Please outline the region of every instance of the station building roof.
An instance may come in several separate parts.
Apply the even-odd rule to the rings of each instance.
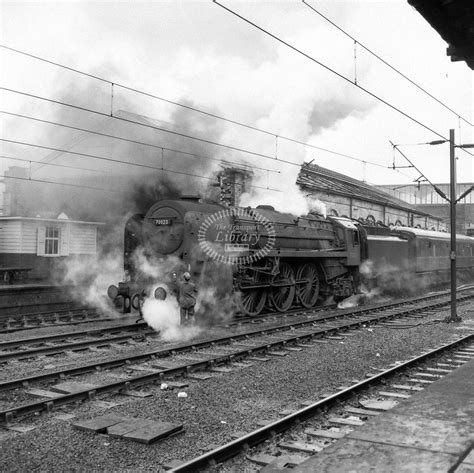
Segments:
[[[412,212],[417,215],[428,216],[434,218],[440,218],[421,211],[415,207],[373,186],[345,175],[314,164],[304,163],[297,178],[297,184],[304,188],[329,194],[334,194],[383,205],[401,210]]]
[[[408,0],[409,4],[414,7],[448,44],[447,53],[451,58],[452,61],[465,61],[468,66],[474,70],[474,6],[472,0]]]

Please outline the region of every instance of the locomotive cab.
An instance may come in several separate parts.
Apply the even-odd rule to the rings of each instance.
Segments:
[[[359,229],[353,221],[344,217],[328,217],[328,219],[334,223],[334,229],[337,240],[343,245],[347,253],[346,266],[359,266],[361,262],[361,237]]]

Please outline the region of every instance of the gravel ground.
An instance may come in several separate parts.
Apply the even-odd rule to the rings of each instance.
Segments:
[[[296,409],[302,401],[316,401],[319,395],[333,391],[355,379],[361,379],[373,368],[386,368],[390,363],[401,361],[467,332],[474,332],[474,302],[458,304],[459,313],[463,318],[463,324],[432,324],[401,330],[382,328],[363,328],[341,341],[335,340],[296,352],[291,352],[287,357],[273,357],[267,362],[256,362],[223,374],[213,373],[213,377],[205,381],[189,381],[189,386],[185,388],[188,398],[177,398],[177,390],[162,391],[156,386],[144,388],[153,395],[143,399],[116,395],[107,397],[107,401],[122,402],[117,406],[106,410],[96,401],[68,407],[44,416],[29,418],[19,424],[35,426],[35,430],[24,433],[0,431],[1,450],[0,471],[162,471],[162,465],[173,460],[185,461],[230,440],[233,432],[248,432],[258,427],[258,421],[277,419],[282,409]],[[70,411],[78,420],[108,413],[180,423],[184,425],[184,433],[149,446],[100,435],[73,430],[70,420],[60,420],[54,416]],[[443,318],[450,310],[445,310],[426,318],[414,320],[413,325]]]

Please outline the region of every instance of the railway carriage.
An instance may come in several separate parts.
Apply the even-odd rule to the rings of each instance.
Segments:
[[[408,260],[410,263],[411,271],[419,278],[429,279],[434,283],[448,282],[450,278],[450,255],[451,249],[450,234],[446,233],[424,230],[416,228],[394,227],[392,230],[393,233],[407,239],[409,247]],[[472,276],[474,265],[474,238],[463,235],[456,235],[456,260],[457,272],[462,276],[468,277]]]

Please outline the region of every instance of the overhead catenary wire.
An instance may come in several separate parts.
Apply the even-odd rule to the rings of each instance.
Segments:
[[[150,124],[144,123],[115,115],[111,115],[107,113],[61,101],[17,90],[4,87],[0,87],[0,89],[9,92],[52,103],[70,108],[117,120],[162,132],[171,134],[185,138],[220,147],[266,159],[270,159],[289,164],[299,166],[299,164],[289,161],[275,158],[275,157],[225,144],[203,138],[201,138],[184,133],[167,129]]]
[[[2,180],[8,179],[12,179],[26,181],[31,182],[44,183],[64,186],[69,187],[80,188],[84,189],[93,190],[103,191],[115,193],[121,193],[122,191],[120,190],[108,188],[89,186],[78,184],[60,182],[52,181],[47,180],[28,177],[8,176],[4,176]]]
[[[440,133],[394,105],[359,84],[355,83],[349,78],[333,69],[327,65],[306,53],[300,49],[279,37],[245,17],[226,6],[220,3],[216,0],[211,0],[218,6],[272,38],[292,50],[318,65],[359,89],[405,117],[439,137],[444,139],[448,139]],[[465,152],[472,155],[473,154],[464,149]]]
[[[160,167],[116,159],[68,150],[31,143],[0,138],[0,141],[18,145],[20,145],[64,153],[105,161],[137,167],[172,173],[214,181],[215,177],[207,176],[164,168],[162,163]],[[282,192],[281,190],[268,187],[249,185],[248,187],[256,188],[278,192]],[[66,167],[72,168],[68,165],[62,165],[50,163],[43,163],[46,165]],[[74,168],[87,171],[91,171],[91,169],[74,167]],[[32,160],[25,159],[21,159],[29,162]],[[162,149],[164,148],[158,147],[158,148]]]
[[[52,121],[6,111],[0,109],[0,113],[46,124],[83,132],[95,135],[149,147],[170,152],[193,156],[198,158],[211,159],[224,164],[244,165],[241,163],[235,163],[227,161],[221,159],[205,157],[200,155],[155,144],[142,141],[135,140],[128,138],[96,131]],[[88,157],[93,157],[93,155],[88,155],[84,153],[76,153],[68,150],[39,145],[30,144],[18,141],[5,139],[0,139],[2,141],[28,145],[34,146],[54,151],[58,151],[71,154],[81,154]],[[144,166],[137,163],[129,162],[124,163],[131,165]],[[271,188],[261,187],[260,188],[273,190]]]
[[[436,192],[443,198],[449,202],[450,202],[450,200],[438,186],[430,181],[423,172],[421,172],[419,168],[399,149],[397,145],[390,141],[391,146],[392,145],[393,149],[396,149],[408,162],[420,175],[420,177],[415,181],[419,181],[420,178],[422,178],[431,185]]]
[[[0,113],[28,120],[73,130],[113,139],[154,148],[157,149],[181,154],[194,156],[198,158],[214,159],[224,164],[229,164],[242,165],[242,163],[236,163],[225,161],[221,159],[204,157],[200,155],[155,144],[142,141],[135,140],[121,136],[114,135],[105,133],[57,122],[42,119],[26,115],[11,112],[0,109]],[[272,190],[281,192],[280,190],[261,186],[249,185],[249,187]],[[53,151],[57,150],[56,148],[43,146],[45,149],[49,149]],[[377,166],[386,169],[386,167],[379,164],[374,164]],[[70,153],[70,151],[62,149],[61,152]],[[300,166],[301,165],[291,162],[289,163],[296,166]],[[409,177],[406,174],[396,170],[400,174]],[[15,141],[11,140],[3,139],[2,141]],[[368,164],[372,164],[369,161]]]
[[[49,166],[58,167],[66,169],[71,169],[104,174],[109,174],[109,172],[105,170],[101,170],[76,166],[62,164],[54,163],[41,163],[45,166]],[[31,174],[31,164],[37,164],[37,162],[27,158],[22,158],[3,155],[0,155],[0,159],[16,161],[21,162],[26,162],[30,164],[30,176]],[[0,141],[5,141],[15,143],[9,140],[1,139],[0,137]],[[4,176],[7,177],[9,176]]]
[[[378,164],[319,146],[293,138],[281,135],[277,133],[257,127],[209,112],[147,92],[97,76],[59,63],[4,45],[0,44],[1,48],[59,67],[70,71],[111,85],[111,95],[113,92],[114,88],[120,88],[168,103],[185,109],[239,126],[284,140],[290,142],[335,155],[377,166]],[[109,116],[113,116],[113,100],[111,97],[111,112]]]
[[[299,167],[302,163],[296,163],[277,156],[273,156],[224,144],[182,133],[133,120],[87,108],[61,101],[17,90],[4,87],[0,87],[1,90],[11,93],[17,94],[71,108],[122,121],[163,132],[175,135],[205,143],[222,147],[235,151],[274,161]],[[324,150],[330,153],[366,164],[378,167],[385,168],[383,165],[334,151]],[[250,167],[266,171],[269,169],[255,167],[254,165],[246,164]],[[280,172],[273,170],[268,170],[272,172]],[[275,138],[281,138],[278,134]],[[211,160],[216,158],[207,158]],[[234,163],[238,165],[243,163]]]
[[[446,109],[455,115],[458,119],[463,121],[471,126],[474,126],[474,124],[469,121],[436,97],[409,77],[373,51],[350,34],[340,26],[338,25],[305,0],[301,1],[314,12],[337,29],[353,41],[355,46],[357,44],[370,54],[380,61],[385,65],[402,77]]]
[[[107,188],[88,186],[77,184],[51,181],[29,177],[23,177],[7,175],[0,178],[0,181],[7,179],[13,179],[27,181],[60,185],[72,187],[89,189],[105,191],[119,193],[123,193],[123,190],[119,190]],[[154,167],[150,166],[140,165],[140,167],[146,167],[169,173],[182,175],[192,177],[208,180],[214,180],[214,178],[191,173]],[[0,156],[3,159],[11,159],[25,161],[31,161],[24,158],[15,158],[4,156]],[[281,190],[264,187],[262,187],[263,189],[278,192],[282,192]],[[82,170],[91,171],[93,170],[81,168]],[[61,165],[64,167],[71,167],[69,166]],[[125,164],[130,164],[132,163],[125,162]],[[248,186],[251,187],[259,187],[257,186]],[[50,164],[54,166],[56,164]],[[234,184],[236,182],[230,182]]]

